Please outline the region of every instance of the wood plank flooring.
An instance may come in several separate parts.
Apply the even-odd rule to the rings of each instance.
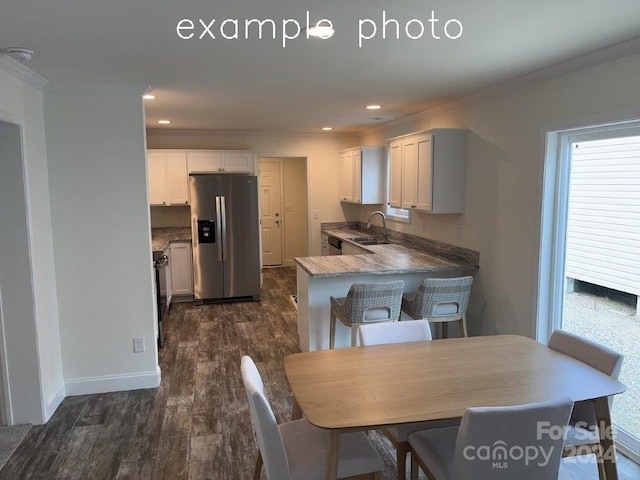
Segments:
[[[232,303],[197,307],[191,304],[177,304],[172,307],[167,329],[166,347],[161,350],[162,385],[156,389],[73,397],[67,397],[48,423],[33,428],[0,473],[0,479],[22,480],[77,479],[230,480],[251,478],[255,457],[256,445],[239,369],[241,355],[248,354],[257,362],[278,421],[286,421],[291,413],[292,398],[283,369],[283,360],[286,355],[299,351],[295,309],[289,297],[296,289],[295,268],[265,269],[262,303]],[[384,480],[395,479],[395,453],[386,439],[374,433],[371,437],[387,463]],[[565,465],[561,476],[563,480],[598,479],[594,465]],[[640,467],[624,460],[620,466],[622,480],[640,479]]]

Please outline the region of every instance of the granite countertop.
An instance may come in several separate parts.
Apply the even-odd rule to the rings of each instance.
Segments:
[[[169,227],[167,228],[152,228],[152,251],[154,252],[166,250],[172,242],[190,242],[192,238],[190,227]]]
[[[417,244],[405,236],[395,239],[390,236],[390,244],[362,246],[348,239],[352,237],[372,235],[372,232],[349,228],[338,228],[336,229],[323,229],[322,232],[351,243],[372,253],[348,255],[301,257],[295,259],[298,265],[314,278],[329,277],[358,274],[393,274],[435,272],[451,270],[463,270],[470,275],[478,269],[479,253],[437,242],[437,248],[432,248],[427,243],[433,241],[428,241]]]

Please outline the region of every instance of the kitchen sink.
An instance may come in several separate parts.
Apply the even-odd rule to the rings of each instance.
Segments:
[[[380,239],[375,238],[375,237],[368,236],[366,237],[354,237],[350,238],[350,240],[361,245],[376,245],[389,244],[390,242]]]

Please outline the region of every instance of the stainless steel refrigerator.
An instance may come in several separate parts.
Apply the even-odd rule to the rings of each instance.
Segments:
[[[197,303],[210,300],[239,299],[244,297],[256,301],[260,299],[260,255],[257,176],[234,174],[195,174],[190,174],[191,213],[194,275],[194,296]]]

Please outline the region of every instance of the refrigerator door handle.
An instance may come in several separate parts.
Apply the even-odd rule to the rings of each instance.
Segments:
[[[220,195],[215,197],[216,219],[216,229],[218,252],[218,260],[223,262],[223,251],[221,230],[222,230],[221,226],[222,222],[221,205],[221,199]]]
[[[226,204],[225,195],[220,197],[221,206],[220,210],[222,219],[221,220],[221,232],[220,239],[222,246],[222,261],[225,261],[227,259],[228,255],[226,251],[227,245],[227,241],[226,243],[227,238],[226,217]]]

